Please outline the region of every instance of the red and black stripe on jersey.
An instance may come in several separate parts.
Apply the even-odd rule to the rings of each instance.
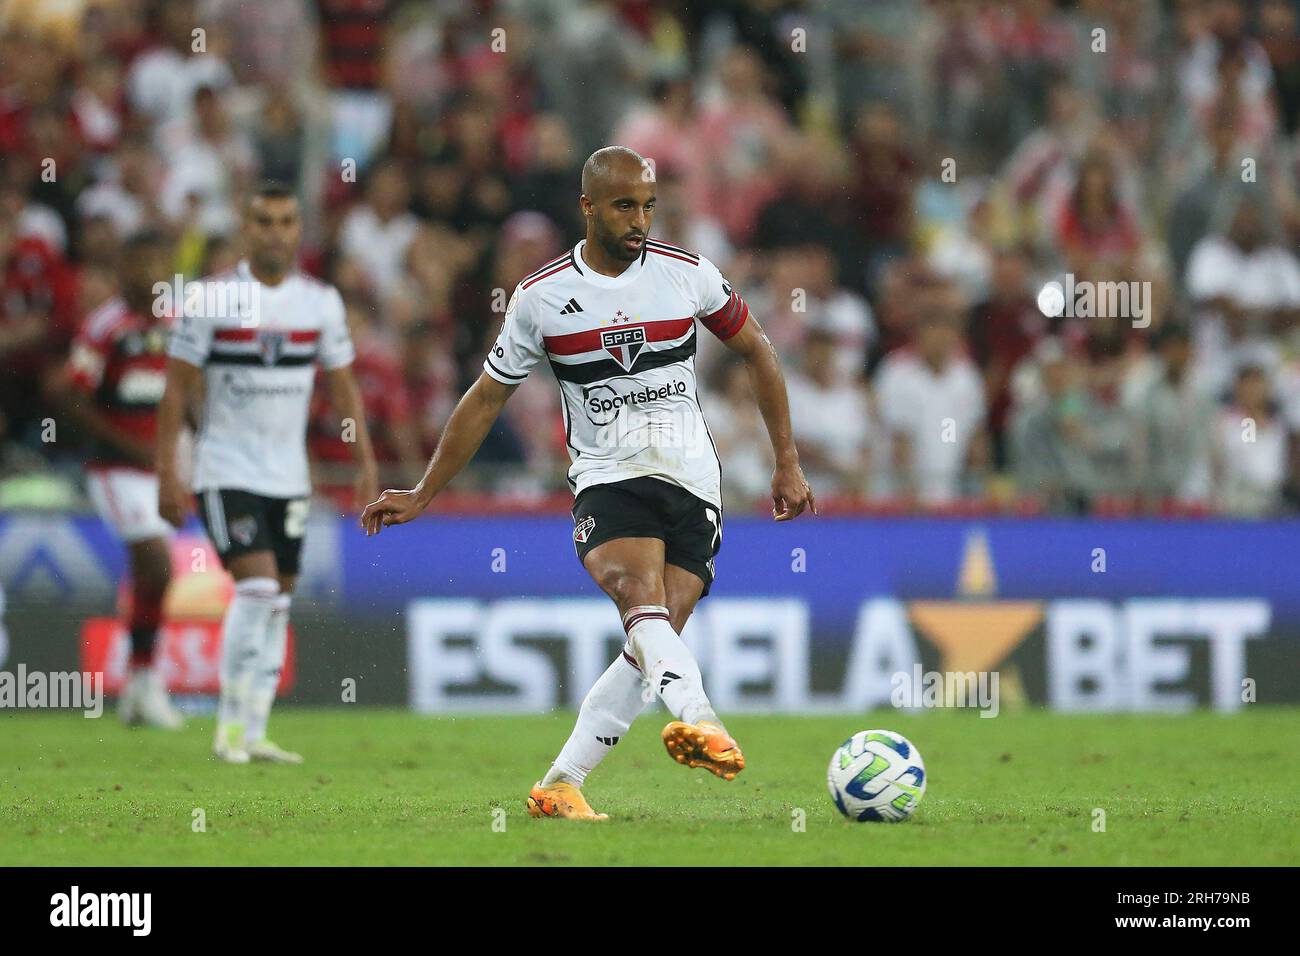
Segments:
[[[236,365],[262,367],[290,367],[310,364],[316,361],[320,330],[281,330],[262,328],[223,328],[214,331],[207,363],[217,365]]]
[[[723,307],[708,315],[701,317],[702,323],[719,339],[726,340],[738,332],[748,318],[749,310],[743,299],[728,286],[724,284],[724,291],[729,294],[729,300]],[[648,252],[664,256],[698,266],[700,262],[699,255],[673,245],[652,239],[647,239],[646,246]]]
[[[647,252],[658,254],[690,263],[698,267],[700,260],[700,255],[656,239],[646,238],[645,245]]]
[[[697,342],[692,318],[647,323],[639,328],[645,329],[645,342],[669,341],[687,335],[685,339],[677,345],[657,350],[641,349],[627,368],[611,358],[571,364],[550,360],[551,367],[558,381],[584,385],[610,378],[637,374],[648,370],[686,361],[696,354]],[[601,350],[601,333],[610,330],[597,328],[557,336],[544,336],[543,340],[549,357],[555,355],[572,355]]]

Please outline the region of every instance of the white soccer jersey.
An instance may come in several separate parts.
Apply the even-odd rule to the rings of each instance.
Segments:
[[[310,494],[306,432],[317,361],[329,371],[351,365],[354,355],[341,297],[336,289],[300,273],[292,273],[276,286],[263,285],[253,277],[246,262],[241,262],[233,272],[207,279],[187,291],[184,313],[173,329],[168,355],[203,368],[206,387],[205,406],[198,438],[192,485],[195,492],[213,488],[242,490],[275,498],[294,498]]]
[[[719,460],[698,400],[695,369],[696,319],[722,340],[737,333],[748,317],[748,308],[711,262],[697,255],[649,238],[640,257],[616,278],[595,273],[581,258],[584,242],[523,280],[510,300],[501,332],[484,363],[485,372],[504,384],[519,384],[541,358],[546,357],[560,385],[570,458],[569,481],[575,495],[590,486],[644,476],[666,480],[721,508]]]

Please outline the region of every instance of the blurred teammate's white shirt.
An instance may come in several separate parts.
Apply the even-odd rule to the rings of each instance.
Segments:
[[[904,348],[890,353],[880,365],[875,382],[878,412],[888,433],[906,435],[911,441],[916,491],[924,504],[943,504],[958,497],[963,466],[971,440],[984,423],[985,411],[982,381],[973,363],[963,356],[954,356],[942,371],[937,372],[910,349]],[[952,421],[951,431],[945,426],[948,419]]]
[[[267,286],[254,279],[246,262],[240,262],[233,272],[203,280],[205,286],[232,282],[243,300],[257,302],[256,322],[237,315],[204,314],[204,308],[188,309],[174,327],[168,355],[204,369],[206,399],[197,445],[192,486],[195,491],[214,488],[243,490],[275,498],[301,497],[311,493],[305,435],[317,361],[328,370],[352,364],[354,351],[346,323],[343,302],[336,289],[299,272],[290,273],[278,286]]]

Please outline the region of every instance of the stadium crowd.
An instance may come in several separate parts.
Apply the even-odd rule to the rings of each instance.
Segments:
[[[299,193],[307,227],[303,268],[339,286],[357,347],[356,367],[389,485],[417,477],[458,397],[477,375],[516,282],[582,236],[578,169],[593,148],[620,142],[653,159],[659,183],[655,235],[710,257],[744,295],[783,357],[803,467],[824,505],[886,510],[1271,514],[1300,508],[1300,30],[1293,0],[1007,0],[436,0],[9,0],[0,3],[0,505],[62,502],[81,461],[75,437],[50,440],[47,383],[83,317],[113,294],[123,241],[147,225],[173,239],[175,273],[194,279],[237,261],[240,198],[257,179],[283,180]],[[521,387],[462,482],[501,500],[563,498],[568,460],[555,385],[543,371]],[[770,449],[742,367],[705,335],[697,361],[729,506],[747,511],[768,493]],[[1136,283],[1125,309],[1040,308],[1039,289],[1049,283]],[[347,450],[322,396],[311,445],[324,484],[346,484]]]

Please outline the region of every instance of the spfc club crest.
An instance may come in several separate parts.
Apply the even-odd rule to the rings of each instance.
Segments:
[[[268,366],[275,366],[282,356],[287,338],[286,334],[279,332],[264,332],[260,334],[258,339],[260,352],[263,363]]]
[[[256,535],[257,529],[257,519],[251,516],[240,516],[228,522],[229,535],[233,540],[246,547],[251,545]]]
[[[574,536],[575,542],[581,543],[585,543],[594,529],[595,521],[594,516],[587,516],[575,527]]]
[[[646,342],[644,327],[624,328],[601,330],[601,345],[625,371],[629,371]]]

